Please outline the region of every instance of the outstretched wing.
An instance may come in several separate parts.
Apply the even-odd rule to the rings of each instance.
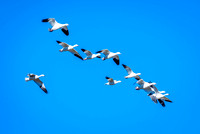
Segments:
[[[34,80],[34,82],[46,93],[48,93],[45,87],[43,82],[39,79]]]
[[[152,85],[149,87],[153,88],[154,92],[158,93],[159,92],[155,85]]]
[[[115,83],[114,82],[113,78],[107,77],[108,76],[104,77],[111,83]]]
[[[96,52],[97,53],[103,53],[105,56],[109,55],[110,51],[108,49],[104,49]]]
[[[123,64],[122,65],[126,70],[128,74],[134,73],[133,72],[130,67],[127,66]]]
[[[161,99],[158,99],[159,102],[164,108],[165,106],[164,100],[163,102]]]
[[[65,26],[60,30],[62,30],[64,34],[68,36],[69,34],[69,32],[67,26]]]
[[[116,57],[115,55],[113,59],[116,64],[119,65],[119,56],[117,54]]]
[[[89,50],[81,49],[87,56],[92,56],[92,54]]]
[[[52,25],[50,26],[53,26],[57,23],[55,19],[56,18],[46,18],[48,19],[43,19],[42,22],[48,22]]]
[[[140,84],[144,84],[144,80],[142,79],[141,79],[136,82],[136,83],[140,85]]]
[[[75,54],[73,55],[81,59],[82,61],[83,59],[80,55],[75,49],[70,49],[72,50],[68,50],[73,54]]]
[[[68,47],[70,46],[66,43],[58,41],[56,41],[58,44],[64,47]]]
[[[172,101],[166,97],[163,97],[161,98],[168,102],[171,102],[172,104]]]

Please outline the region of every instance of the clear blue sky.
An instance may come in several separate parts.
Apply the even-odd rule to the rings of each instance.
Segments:
[[[195,134],[199,134],[200,106],[199,102],[200,48],[200,15],[200,2],[196,0],[173,0],[163,1],[157,0],[149,1],[145,0],[137,1],[126,0],[120,1],[111,1],[107,0],[95,1],[60,0],[52,1],[47,0],[43,1],[20,1],[9,0],[7,1],[2,1],[0,7],[1,23],[1,28],[0,32],[1,40],[0,59],[1,65],[0,116],[0,134],[134,134],[132,133],[148,134],[160,132],[163,134],[175,134],[179,133],[186,134],[190,133]],[[87,61],[82,61],[67,52],[59,53],[60,46],[56,43],[56,39],[73,45],[77,43],[80,46],[75,49],[85,58],[85,54],[79,49],[83,48],[95,52],[106,48],[114,52],[121,52],[120,58],[120,62],[129,66],[137,73],[142,73],[141,77],[146,81],[152,81],[157,83],[157,88],[170,93],[169,98],[175,103],[166,103],[165,109],[159,104],[154,104],[144,91],[136,91],[134,85],[135,79],[123,79],[127,74],[121,65],[117,66],[112,60],[103,61],[99,59]],[[47,31],[51,24],[42,23],[41,20],[50,17],[54,17],[59,23],[69,23],[69,37],[65,36],[60,30],[55,31],[51,33]],[[24,78],[26,77],[27,73],[44,74],[46,76],[40,79],[46,84],[49,95],[42,92],[34,82],[25,82]],[[123,82],[113,86],[107,86],[103,84],[106,82],[105,76],[112,77]]]

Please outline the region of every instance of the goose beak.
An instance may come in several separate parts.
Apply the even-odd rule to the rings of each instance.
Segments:
[[[49,28],[48,31],[50,32],[54,31],[53,30]]]

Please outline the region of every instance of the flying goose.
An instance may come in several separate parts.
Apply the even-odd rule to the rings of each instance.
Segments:
[[[126,70],[128,74],[129,75],[124,77],[127,79],[128,78],[132,78],[133,77],[137,80],[138,80],[142,79],[138,76],[142,74],[140,73],[134,73],[131,69],[131,68],[123,64],[122,65]]]
[[[142,89],[149,94],[149,93],[154,92],[155,92],[154,89],[153,87],[152,89],[152,85],[155,85],[157,83],[150,83],[146,82],[142,79],[138,80],[136,83],[140,86],[138,86],[134,89],[138,90]]]
[[[83,59],[80,55],[74,48],[75,47],[79,46],[76,44],[72,46],[67,44],[67,43],[62,42],[58,41],[56,41],[59,45],[63,46],[63,48],[59,50],[60,52],[67,51],[72,52],[70,53],[75,54],[73,55],[81,59],[82,61]]]
[[[44,83],[38,78],[45,76],[44,74],[40,75],[30,74],[26,75],[29,77],[27,78],[25,78],[26,83],[27,82],[33,80],[43,91],[47,94],[48,93],[45,86],[44,87]]]
[[[105,83],[105,85],[114,85],[121,82],[122,81],[112,80],[114,79],[106,76],[105,78],[108,80],[108,83]]]
[[[153,102],[157,103],[157,99],[158,100],[160,104],[164,107],[165,107],[165,105],[164,101],[171,102],[172,104],[172,101],[166,97],[164,97],[170,94],[161,94],[166,92],[164,91],[158,91],[158,90],[155,85],[150,86],[153,88],[155,92],[154,93],[152,92],[147,95],[152,99]]]
[[[52,28],[47,29],[50,31],[48,32],[53,32],[54,30],[61,29],[64,33],[64,35],[65,33],[68,37],[69,33],[67,26],[70,24],[61,24],[56,21],[55,18],[46,18],[48,19],[43,19],[42,22],[49,22],[51,24]]]
[[[108,49],[104,49],[104,50],[97,51],[96,53],[102,53],[106,56],[101,59],[104,60],[108,59],[113,58],[114,62],[118,65],[119,65],[119,58],[118,54],[122,54],[119,52],[115,52],[117,53],[110,52]]]
[[[97,53],[99,54],[93,54],[89,51],[84,49],[80,49],[87,55],[87,57],[83,59],[86,60],[93,59],[97,57],[97,58],[101,58],[100,55],[102,54]]]

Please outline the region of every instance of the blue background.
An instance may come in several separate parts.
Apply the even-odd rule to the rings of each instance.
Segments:
[[[111,134],[158,133],[167,134],[172,133],[199,134],[200,107],[199,102],[199,84],[200,66],[199,61],[200,25],[200,2],[196,0],[175,0],[161,1],[157,0],[149,1],[145,0],[137,1],[126,0],[120,1],[111,1],[107,0],[95,1],[84,0],[84,1],[71,0],[41,1],[21,1],[8,0],[1,2],[0,9],[1,20],[0,22],[1,28],[0,33],[1,39],[0,60],[1,64],[0,117],[0,133],[3,134],[71,134]],[[82,61],[71,54],[67,52],[60,53],[59,51],[62,47],[57,44],[56,40],[62,41],[73,45],[77,43],[79,46],[75,48],[85,58],[86,55],[79,49],[83,48],[95,52],[106,48],[114,52],[121,52],[120,58],[120,62],[129,66],[137,73],[142,73],[141,77],[146,81],[152,81],[157,83],[157,89],[171,93],[169,97],[174,103],[166,103],[165,109],[159,104],[154,104],[144,91],[136,91],[134,85],[135,79],[123,79],[127,74],[121,65],[117,66],[111,59],[104,61],[98,59]],[[41,20],[50,17],[54,17],[59,23],[69,23],[69,36],[64,35],[61,30],[49,32],[50,24],[42,23]],[[44,82],[49,94],[45,94],[34,82],[25,82],[24,78],[26,77],[27,73],[44,74],[46,75],[40,79]],[[105,75],[123,82],[113,86],[107,86],[103,84],[106,83]]]

